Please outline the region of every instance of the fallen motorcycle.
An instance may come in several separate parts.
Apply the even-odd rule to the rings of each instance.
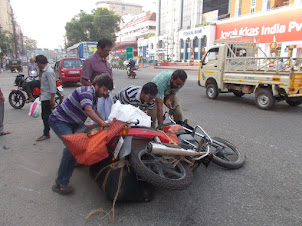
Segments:
[[[28,99],[26,91],[26,86],[25,84],[28,78],[25,78],[24,74],[20,74],[16,76],[15,82],[15,86],[17,86],[17,89],[13,89],[10,93],[9,96],[9,102],[12,107],[16,109],[21,109],[25,104],[27,99]],[[62,103],[64,98],[63,93],[63,89],[60,81],[56,81],[57,90],[55,96],[55,101],[56,105],[58,105]],[[35,87],[34,89],[33,87],[33,97],[35,98],[39,97],[40,93],[40,88]]]
[[[202,163],[207,166],[211,161],[216,164],[226,168],[235,169],[242,167],[245,162],[245,157],[244,153],[229,142],[220,138],[211,138],[200,125],[192,127],[188,124],[188,119],[181,122],[175,122],[172,118],[173,113],[170,110],[169,115],[170,123],[165,124],[155,129],[137,126],[128,126],[111,140],[107,145],[109,149],[114,154],[114,161],[121,160],[129,160],[130,164],[134,171],[141,180],[151,183],[153,185],[163,187],[169,189],[176,189],[178,190],[187,188],[193,182],[193,173]],[[95,165],[90,167],[90,175],[96,176]]]

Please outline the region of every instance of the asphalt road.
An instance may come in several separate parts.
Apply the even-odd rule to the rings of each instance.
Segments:
[[[207,169],[202,166],[195,172],[193,184],[187,189],[182,191],[174,191],[157,188],[155,197],[150,203],[118,203],[115,207],[115,225],[160,225],[291,225],[302,225],[302,166],[301,121],[302,106],[290,107],[284,102],[278,103],[271,111],[264,111],[257,108],[254,103],[254,95],[247,95],[239,98],[231,94],[221,94],[217,100],[210,100],[206,98],[204,89],[197,85],[197,72],[188,70],[188,80],[178,95],[182,103],[185,117],[189,119],[192,125],[200,124],[210,136],[217,136],[228,140],[244,151],[247,159],[244,167],[237,170],[227,170],[211,163]],[[112,205],[88,174],[88,167],[76,168],[70,183],[75,187],[75,193],[69,196],[61,196],[51,191],[64,145],[51,131],[51,139],[38,143],[34,141],[42,134],[42,120],[28,117],[29,105],[20,110],[12,109],[7,100],[5,107],[5,129],[11,131],[10,135],[0,137],[0,225],[110,225],[108,218],[99,221],[96,215],[85,221],[85,216],[92,210],[100,208],[110,210]],[[162,70],[145,68],[138,71],[136,79],[128,79],[125,71],[114,70],[115,91],[131,84],[142,85]],[[13,87],[15,73],[5,72],[0,75],[0,86],[6,98]],[[81,84],[64,86],[64,92],[66,96]]]

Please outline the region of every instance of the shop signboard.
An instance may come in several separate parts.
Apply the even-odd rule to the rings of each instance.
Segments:
[[[226,39],[230,35],[238,35],[259,36],[259,43],[271,43],[272,41],[281,42],[291,41],[302,40],[301,34],[302,32],[302,21],[301,8],[285,11],[280,11],[270,12],[264,15],[254,15],[253,17],[249,16],[245,18],[236,20],[229,22],[224,22],[216,24],[216,39]]]

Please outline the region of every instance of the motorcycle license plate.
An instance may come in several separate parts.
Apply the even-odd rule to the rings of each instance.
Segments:
[[[81,72],[78,71],[70,71],[70,74],[77,74]]]
[[[121,136],[118,142],[114,151],[114,157],[116,160],[119,153],[124,142],[124,140]]]
[[[63,91],[63,87],[61,86],[59,86],[57,87],[59,91]]]

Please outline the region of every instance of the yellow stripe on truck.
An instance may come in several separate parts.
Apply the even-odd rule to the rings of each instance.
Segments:
[[[204,73],[215,73],[212,71],[204,71]]]

